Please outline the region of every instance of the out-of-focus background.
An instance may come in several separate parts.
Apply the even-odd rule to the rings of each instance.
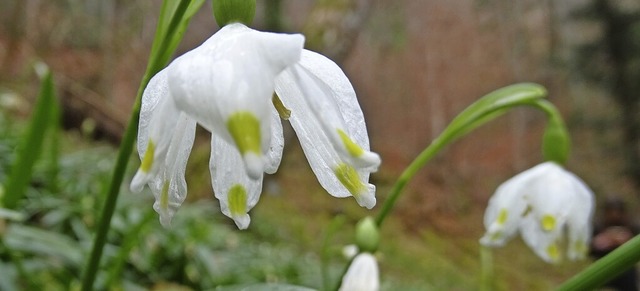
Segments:
[[[458,0],[454,1],[298,0],[259,0],[254,28],[261,30],[304,33],[307,48],[321,52],[340,64],[353,83],[366,118],[373,149],[384,158],[380,171],[372,176],[380,205],[394,180],[409,162],[435,138],[455,115],[480,96],[500,87],[522,81],[539,82],[549,90],[549,100],[559,107],[570,129],[573,145],[567,168],[583,178],[596,194],[598,202],[613,196],[624,198],[631,210],[637,209],[640,186],[640,1],[634,0]],[[0,2],[0,96],[2,160],[0,178],[6,177],[18,137],[32,109],[39,84],[31,66],[42,61],[51,67],[63,109],[64,132],[61,179],[86,188],[51,193],[59,202],[39,200],[27,205],[28,223],[34,227],[51,226],[86,251],[104,185],[146,65],[161,1],[137,0],[10,0]],[[362,217],[377,212],[360,209],[353,200],[332,198],[322,190],[306,163],[294,133],[288,129],[283,163],[278,173],[268,178],[263,197],[252,213],[252,224],[248,231],[238,231],[216,210],[208,175],[208,133],[201,131],[188,167],[189,199],[177,215],[198,230],[160,229],[155,216],[142,222],[149,235],[128,239],[126,222],[116,226],[111,255],[129,258],[117,271],[102,275],[102,282],[147,288],[207,288],[220,285],[258,281],[299,283],[319,287],[318,269],[322,236],[334,216],[340,216],[347,222],[333,243],[349,243],[352,225]],[[540,112],[525,108],[516,110],[464,138],[438,156],[410,184],[383,233],[380,262],[384,288],[470,290],[477,286],[479,272],[478,239],[483,233],[482,216],[489,197],[501,182],[541,161],[540,142],[545,119]],[[548,289],[580,270],[586,264],[567,262],[557,266],[545,265],[517,239],[505,248],[494,251],[500,289]],[[0,268],[11,269],[19,279],[20,268],[38,270],[38,282],[59,281],[62,289],[74,284],[73,268],[82,268],[82,253],[60,260],[59,253],[19,247],[21,241],[8,240],[27,230],[1,224],[5,247],[26,260],[23,267],[15,268],[15,258],[4,256]],[[179,55],[200,44],[217,30],[208,1],[194,18],[178,50]],[[151,207],[148,190],[142,194],[123,193],[123,209],[146,217]],[[59,207],[73,209],[65,220],[54,216]],[[329,257],[335,274],[343,263],[334,255]],[[29,265],[29,261],[43,261],[41,269]],[[17,279],[16,286],[33,286]],[[198,256],[199,264],[189,262]]]

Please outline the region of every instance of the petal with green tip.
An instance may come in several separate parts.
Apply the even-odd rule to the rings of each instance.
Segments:
[[[253,179],[248,176],[245,170],[242,158],[236,148],[220,137],[213,134],[211,144],[212,155],[210,161],[211,179],[215,196],[219,200],[222,213],[228,217],[232,218],[239,229],[246,229],[250,223],[250,218],[248,213],[257,203],[260,197],[262,186],[262,175],[257,179]],[[238,195],[242,193],[245,195]]]

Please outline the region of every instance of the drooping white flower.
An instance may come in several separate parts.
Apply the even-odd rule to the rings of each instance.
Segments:
[[[491,199],[485,213],[484,222],[487,231],[480,241],[485,246],[502,246],[519,231],[527,245],[540,257],[547,262],[558,262],[562,256],[562,242],[566,243],[567,257],[572,260],[581,259],[586,256],[591,234],[591,221],[594,205],[594,196],[592,192],[581,179],[566,170],[554,162],[546,162],[519,174],[500,185]]]
[[[357,255],[353,260],[343,278],[339,291],[375,291],[379,290],[380,286],[379,272],[376,258],[372,254],[364,252]]]
[[[353,196],[361,206],[372,208],[375,204],[375,186],[368,183],[369,174],[377,169],[381,160],[378,155],[369,151],[369,143],[363,116],[351,83],[336,64],[322,55],[303,49],[304,37],[298,34],[281,34],[261,32],[236,23],[225,26],[200,46],[181,56],[152,78],[143,95],[138,138],[138,150],[142,163],[131,184],[132,191],[140,191],[145,184],[149,185],[156,199],[154,209],[159,213],[162,224],[167,225],[177,209],[185,199],[187,190],[184,175],[187,160],[193,144],[196,122],[212,133],[210,169],[215,196],[219,199],[222,212],[233,219],[239,228],[247,228],[250,221],[248,212],[258,201],[262,186],[263,173],[275,173],[279,165],[284,144],[280,117],[288,119],[297,133],[306,156],[321,185],[334,197]]]

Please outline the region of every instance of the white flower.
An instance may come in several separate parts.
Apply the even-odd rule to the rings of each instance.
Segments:
[[[359,251],[359,249],[356,245],[352,244],[348,245],[347,245],[342,248],[342,255],[347,259],[351,259],[357,255]]]
[[[142,163],[131,184],[132,191],[140,191],[147,183],[156,198],[154,208],[160,215],[160,222],[166,226],[186,197],[187,189],[184,177],[187,160],[193,144],[196,122],[212,133],[210,167],[215,195],[220,201],[222,212],[233,219],[240,229],[248,227],[250,220],[248,212],[258,201],[262,186],[263,173],[275,173],[279,165],[284,144],[280,117],[289,120],[298,136],[305,154],[321,185],[334,197],[353,196],[361,206],[372,208],[375,204],[375,186],[368,184],[369,173],[377,170],[380,160],[378,155],[369,151],[369,143],[363,116],[353,88],[348,79],[336,64],[322,55],[303,49],[304,37],[298,34],[281,34],[260,32],[239,24],[231,24],[224,27],[201,45],[178,58],[152,78],[143,94],[138,137],[138,150]]]
[[[376,260],[372,254],[366,253],[361,253],[355,257],[343,278],[339,291],[378,291],[380,286],[379,277],[379,272]]]
[[[567,247],[567,257],[572,260],[581,259],[586,256],[591,235],[591,221],[594,205],[594,195],[582,180],[553,162],[546,162],[517,175],[499,186],[491,200],[485,213],[484,222],[487,231],[480,241],[485,246],[502,246],[519,231],[527,245],[540,257],[547,262],[558,262],[562,256],[561,242],[566,239]],[[563,238],[566,232],[568,238]]]

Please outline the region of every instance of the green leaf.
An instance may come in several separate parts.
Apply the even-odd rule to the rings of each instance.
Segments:
[[[19,251],[36,255],[44,255],[58,258],[73,266],[78,266],[82,263],[83,255],[82,249],[77,242],[64,235],[51,231],[43,230],[38,228],[15,224],[11,224],[4,235],[4,242],[7,247],[14,251]]]
[[[266,283],[261,284],[247,284],[222,287],[219,287],[213,290],[222,291],[314,291],[315,289],[299,286],[286,284]]]
[[[16,211],[9,209],[4,208],[0,208],[0,219],[4,219],[16,221],[24,221],[26,217],[24,213],[17,211]]]
[[[598,288],[619,275],[635,266],[640,259],[640,234],[636,236],[611,252],[588,266],[585,269],[566,281],[555,290],[560,291],[585,290],[593,290]]]
[[[43,78],[40,91],[27,131],[24,135],[17,149],[17,156],[14,164],[7,182],[2,202],[4,207],[11,209],[15,208],[18,202],[24,195],[33,173],[33,168],[43,149],[44,138],[48,129],[52,117],[57,109],[53,80],[51,73],[47,70]]]

